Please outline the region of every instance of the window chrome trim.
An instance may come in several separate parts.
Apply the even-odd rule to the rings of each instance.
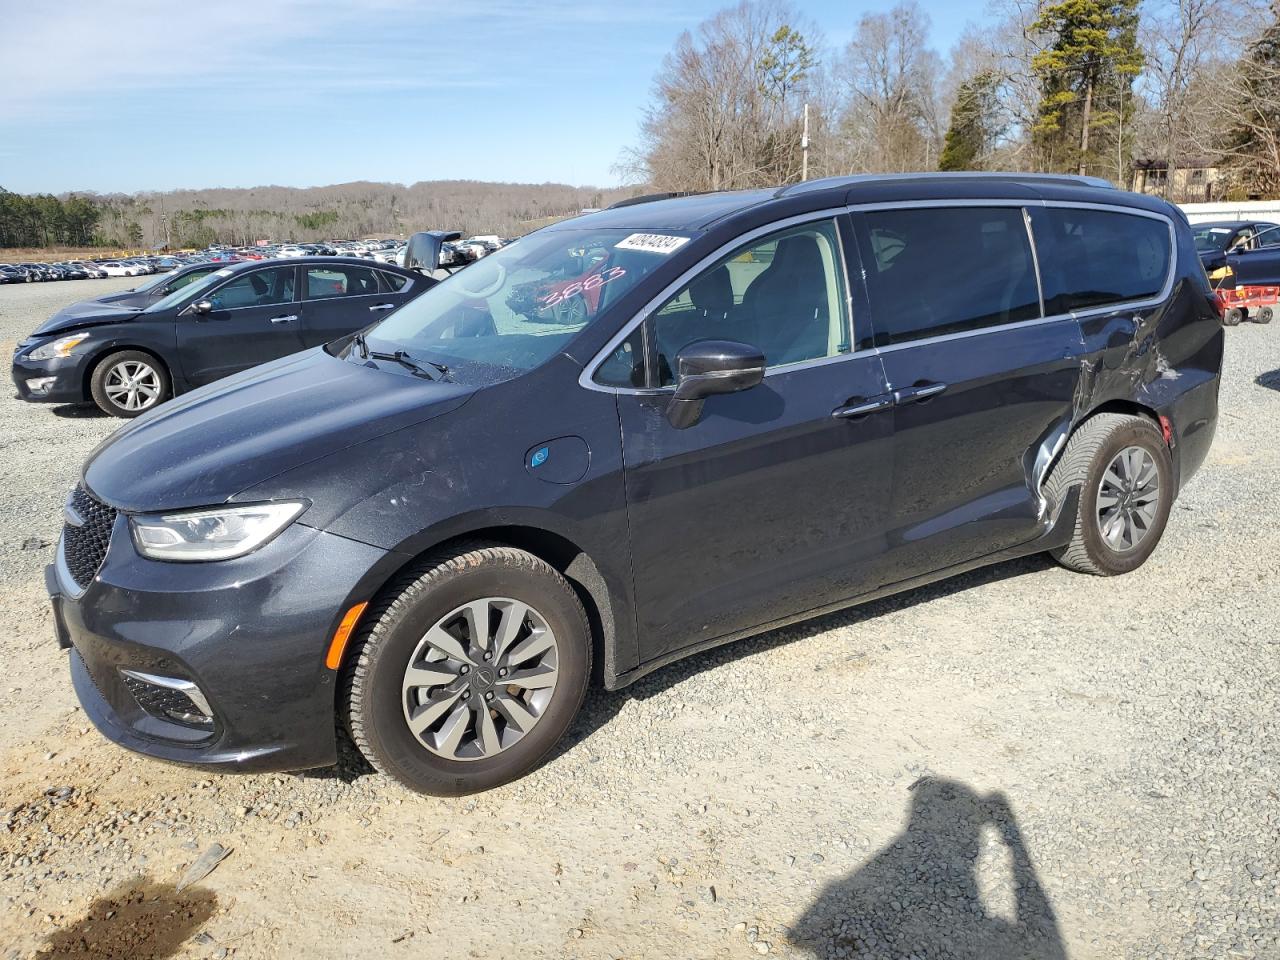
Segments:
[[[1021,211],[1031,254],[1033,268],[1036,280],[1041,318],[1045,317],[1045,303],[1042,277],[1040,267],[1037,247],[1034,235],[1032,219],[1029,210],[1024,206]]]
[[[645,304],[584,366],[577,383],[584,388],[604,393],[648,395],[662,394],[675,390],[674,385],[641,388],[614,386],[597,383],[593,379],[598,369],[629,336],[657,310],[707,268],[733,251],[763,236],[808,223],[826,220],[833,221],[848,212],[846,206],[813,211],[772,222],[739,235],[702,258],[682,273]],[[848,273],[848,262],[837,222],[835,222],[837,250],[844,279],[848,334],[851,347],[855,342],[852,309],[852,290]],[[786,372],[854,356],[858,350],[810,360],[766,367],[765,379],[775,372]]]
[[[721,246],[688,269],[647,303],[584,367],[577,381],[584,388],[613,394],[660,395],[672,392],[675,386],[641,388],[610,386],[593,382],[594,374],[617,347],[661,305],[700,272],[733,249],[758,237],[804,223],[864,212],[918,208],[993,207],[1017,207],[1023,209],[1031,245],[1038,287],[1043,281],[1028,212],[1035,208],[1091,209],[1164,221],[1169,231],[1170,253],[1164,285],[1156,296],[1139,300],[1124,301],[1044,316],[1044,299],[1041,287],[1041,317],[868,348],[806,361],[766,368],[765,377],[861,356],[877,355],[919,345],[925,345],[1069,320],[1075,321],[1095,315],[1148,309],[1164,303],[1172,292],[1177,273],[1177,236],[1172,218],[1165,214],[1124,205],[1082,201],[1029,198],[956,198],[858,204],[801,214],[754,229]],[[848,277],[848,259],[844,257],[844,266],[851,335],[854,331],[852,293]]]

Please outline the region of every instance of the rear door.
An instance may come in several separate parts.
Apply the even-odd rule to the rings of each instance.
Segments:
[[[891,507],[890,556],[893,582],[938,570],[1030,541],[1044,529],[1038,477],[1070,425],[1080,372],[1081,338],[1077,322],[1068,314],[1044,317],[1027,213],[1018,202],[983,205],[923,205],[863,211],[853,217],[870,296],[875,338],[894,399],[894,478]]]
[[[304,344],[309,347],[329,342],[357,331],[384,317],[406,301],[413,282],[402,276],[371,267],[343,264],[307,264],[302,267],[304,299],[303,303],[301,336]]]
[[[303,345],[300,334],[297,273],[295,266],[275,266],[237,273],[205,296],[214,306],[209,313],[201,315],[184,310],[177,318],[177,339],[180,361],[189,383],[200,385],[300,350]]]

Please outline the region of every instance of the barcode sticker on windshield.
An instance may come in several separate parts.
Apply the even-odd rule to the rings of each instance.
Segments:
[[[616,244],[616,249],[655,253],[665,255],[670,254],[686,243],[691,238],[658,234],[634,233]]]

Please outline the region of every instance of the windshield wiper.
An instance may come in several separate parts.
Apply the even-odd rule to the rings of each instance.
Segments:
[[[390,352],[371,350],[363,334],[358,332],[353,338],[352,344],[360,349],[361,359],[371,359],[388,361],[398,363],[430,379],[434,379],[425,367],[429,367],[435,370],[439,379],[453,381],[449,366],[430,360],[418,361],[407,352],[402,350],[397,350]]]

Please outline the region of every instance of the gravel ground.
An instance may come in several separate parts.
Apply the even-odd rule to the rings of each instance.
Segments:
[[[0,632],[6,675],[0,683],[0,957],[442,956],[651,957],[1280,958],[1280,662],[1276,638],[1280,609],[1280,330],[1250,325],[1230,330],[1220,430],[1208,463],[1177,504],[1162,546],[1140,572],[1110,581],[1071,574],[1038,557],[1008,564],[718,650],[664,670],[620,694],[592,693],[567,745],[525,781],[471,799],[426,799],[405,794],[349,757],[339,769],[298,776],[211,776],[138,758],[105,743],[77,710],[45,604],[41,578],[79,462],[115,423],[87,412],[0,401]],[[127,279],[0,288],[0,343],[16,340],[62,302],[130,283]],[[207,877],[180,890],[182,877],[215,842],[231,852]]]

